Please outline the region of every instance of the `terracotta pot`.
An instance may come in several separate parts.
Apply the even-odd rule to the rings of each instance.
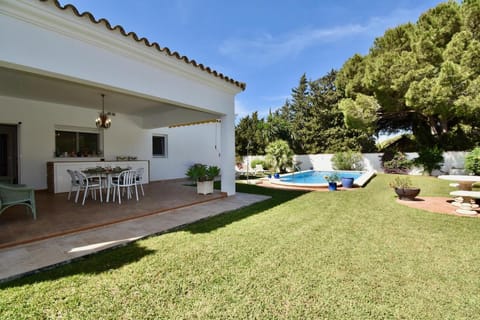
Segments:
[[[420,188],[395,188],[395,191],[398,196],[400,200],[406,200],[413,201],[415,198],[420,192]]]

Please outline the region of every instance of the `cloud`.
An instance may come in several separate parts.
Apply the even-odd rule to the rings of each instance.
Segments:
[[[330,41],[347,36],[364,32],[364,27],[357,25],[347,25],[328,29],[307,29],[276,37],[270,34],[266,33],[257,36],[251,39],[228,39],[224,41],[220,48],[220,53],[235,59],[239,58],[245,60],[257,61],[263,64],[276,62],[284,58],[292,55],[296,55],[308,48],[320,42]]]
[[[265,33],[257,35],[251,38],[231,38],[224,41],[219,48],[221,54],[229,57],[234,60],[252,63],[258,65],[273,64],[286,58],[292,56],[296,56],[309,48],[323,43],[339,41],[353,36],[364,35],[369,36],[373,38],[382,35],[385,30],[406,22],[412,21],[412,17],[417,18],[423,9],[408,10],[400,9],[392,12],[389,16],[383,17],[372,17],[364,24],[349,24],[334,26],[327,28],[307,28],[290,32],[285,34],[273,35],[269,33]]]

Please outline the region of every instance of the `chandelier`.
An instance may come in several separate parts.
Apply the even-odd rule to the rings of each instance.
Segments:
[[[105,95],[103,94],[101,94],[102,98],[102,112],[99,113],[99,115],[96,120],[96,124],[97,128],[107,129],[110,128],[111,124],[111,119],[109,118],[107,113],[105,113],[104,106],[104,99]]]

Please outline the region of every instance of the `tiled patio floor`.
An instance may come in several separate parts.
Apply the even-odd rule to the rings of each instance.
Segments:
[[[8,238],[14,239],[15,230],[20,233],[22,221],[28,227],[18,238],[27,239],[23,245],[10,240],[8,247],[0,248],[0,282],[60,264],[109,248],[121,245],[151,235],[165,232],[193,222],[256,203],[268,199],[266,196],[238,193],[234,196],[226,197],[219,192],[206,196],[197,195],[194,188],[177,183],[152,183],[145,188],[146,196],[138,203],[129,200],[128,205],[90,203],[90,209],[68,202],[65,195],[52,195],[40,192],[37,198],[39,211],[37,221],[29,223],[33,219],[20,207],[20,218],[0,216],[1,229],[8,229]],[[103,226],[94,226],[85,216],[101,221]],[[53,232],[70,229],[62,235],[53,236]],[[37,240],[27,234],[41,235],[45,239]],[[63,218],[56,217],[53,212],[64,214]],[[55,222],[49,223],[44,221],[48,216]],[[42,226],[50,231],[40,233]],[[63,228],[56,226],[57,221]],[[7,237],[2,235],[2,241]],[[82,225],[80,221],[87,222]],[[36,222],[41,222],[35,227]],[[74,224],[77,229],[73,229]]]
[[[139,201],[133,200],[123,200],[121,205],[112,201],[108,203],[88,198],[84,206],[74,202],[74,194],[72,194],[71,200],[67,200],[67,193],[54,194],[43,191],[36,191],[37,220],[33,220],[31,215],[24,206],[15,206],[5,211],[0,217],[0,248],[2,248],[78,231],[122,221],[185,206],[225,197],[225,195],[217,190],[212,195],[198,195],[194,187],[184,185],[185,181],[154,182],[144,186],[145,196],[140,196]]]

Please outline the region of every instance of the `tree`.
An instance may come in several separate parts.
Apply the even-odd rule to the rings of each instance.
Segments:
[[[297,87],[292,89],[291,100],[287,100],[286,104],[284,107],[285,119],[290,120],[290,129],[292,140],[291,142],[293,150],[297,153],[303,153],[308,142],[307,129],[304,125],[304,120],[310,116],[309,89],[309,84],[305,74],[303,74],[300,79]]]
[[[248,115],[240,120],[238,124],[235,129],[235,138],[236,154],[238,155],[257,154],[261,155],[265,153],[264,152],[266,145],[263,132],[264,128],[264,123],[263,119],[258,119],[258,112],[253,112],[251,116]]]
[[[284,173],[288,167],[292,166],[294,152],[290,148],[287,142],[282,140],[278,140],[269,144],[266,149],[266,161],[272,169],[276,172]]]
[[[466,0],[459,4],[453,1],[442,3],[421,15],[417,23],[401,25],[395,28],[387,30],[383,36],[376,39],[368,55],[364,56],[355,55],[346,62],[340,71],[336,82],[339,90],[345,93],[344,99],[340,103],[347,125],[361,129],[365,132],[379,131],[396,132],[402,130],[410,130],[415,136],[418,143],[424,146],[438,145],[446,149],[464,148],[479,139],[479,120],[480,48],[479,37],[480,0]]]
[[[292,89],[292,99],[287,101],[284,107],[280,109],[280,117],[290,123],[289,129],[290,131],[289,141],[293,149],[296,154],[312,154],[317,153],[342,151],[351,149],[365,151],[372,151],[375,149],[373,137],[355,128],[349,128],[345,126],[342,113],[339,108],[338,103],[342,96],[342,92],[338,91],[335,83],[337,76],[337,70],[332,70],[324,76],[316,80],[307,80],[305,73],[301,78],[297,88]]]

